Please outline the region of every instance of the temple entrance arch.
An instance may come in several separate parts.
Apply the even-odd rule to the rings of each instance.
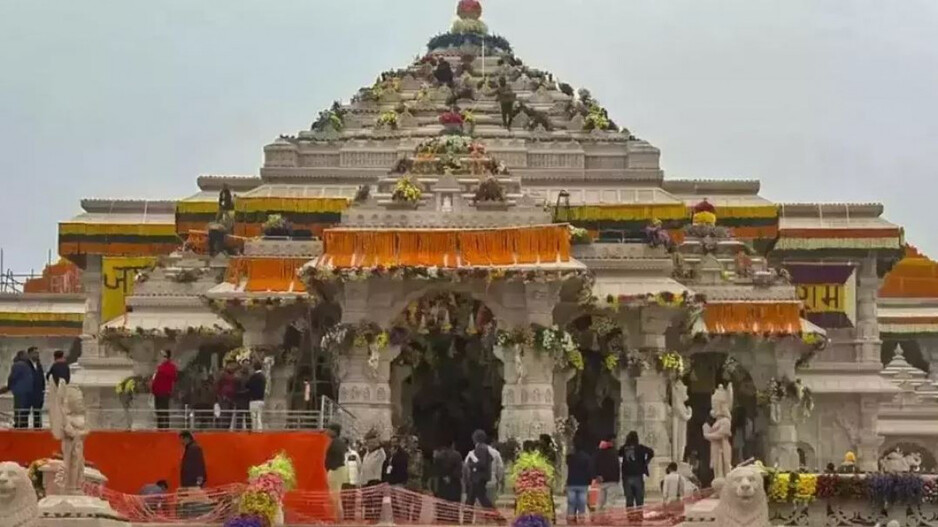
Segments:
[[[704,438],[702,429],[704,423],[713,422],[710,415],[711,407],[711,396],[718,386],[732,383],[734,395],[732,415],[733,431],[732,443],[734,463],[752,457],[764,459],[765,427],[759,425],[756,398],[756,387],[750,374],[737,360],[727,353],[717,352],[702,352],[692,355],[683,380],[688,388],[688,404],[694,413],[688,422],[685,458],[699,461],[699,469],[698,473],[702,483],[707,484],[712,480],[712,471],[710,467],[710,443]]]
[[[401,354],[391,363],[392,422],[397,429],[405,428],[417,436],[424,455],[429,456],[436,448],[454,440],[460,450],[467,452],[472,447],[471,434],[476,429],[484,430],[491,437],[495,437],[502,408],[503,366],[493,352],[497,322],[494,313],[481,301],[466,293],[436,289],[410,301],[399,315],[389,323],[391,343],[401,346]]]
[[[610,434],[615,434],[618,428],[617,418],[621,401],[621,387],[618,375],[618,363],[610,363],[609,356],[618,357],[624,348],[623,331],[606,316],[596,314],[579,316],[568,325],[568,330],[577,337],[583,359],[583,369],[577,372],[567,381],[566,400],[569,414],[577,420],[576,440],[589,449],[593,449]]]

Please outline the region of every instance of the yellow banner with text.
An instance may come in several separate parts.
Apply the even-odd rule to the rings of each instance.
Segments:
[[[107,322],[126,313],[126,297],[133,293],[135,277],[139,272],[151,268],[156,262],[156,257],[103,257],[102,262],[101,323]]]

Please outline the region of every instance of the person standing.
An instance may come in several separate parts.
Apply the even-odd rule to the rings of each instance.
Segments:
[[[266,383],[266,378],[263,371],[263,365],[259,362],[254,362],[254,371],[249,378],[247,382],[249,402],[249,407],[251,422],[251,428],[256,431],[263,431],[263,416],[265,405]]]
[[[462,459],[453,441],[434,452],[433,469],[435,481],[435,497],[451,503],[437,507],[436,521],[441,523],[452,524],[458,523],[459,519],[458,505],[462,496]]]
[[[151,382],[151,392],[154,398],[156,421],[158,429],[168,429],[170,424],[170,415],[169,410],[170,402],[178,377],[178,370],[171,358],[172,354],[168,348],[162,351],[162,362],[158,365]]]
[[[249,408],[250,396],[248,383],[252,374],[248,365],[248,361],[243,361],[240,365],[235,375],[236,381],[236,388],[234,402],[234,422],[233,429],[238,430],[249,429],[248,422],[250,413]]]
[[[675,517],[683,516],[684,508],[683,500],[697,490],[696,487],[683,476],[679,471],[677,463],[671,462],[666,469],[666,475],[661,483],[662,499],[666,511]]]
[[[31,347],[27,349],[28,363],[31,369],[32,379],[33,384],[31,396],[30,406],[33,417],[33,429],[42,429],[42,410],[44,405],[45,385],[45,372],[40,360],[40,355],[37,347]]]
[[[586,521],[587,498],[589,487],[593,478],[590,456],[586,453],[577,440],[572,452],[567,455],[567,480],[566,484],[567,496],[567,525]]]
[[[476,430],[471,437],[476,447],[466,456],[463,471],[463,478],[466,491],[466,505],[473,508],[477,502],[484,508],[489,509],[495,508],[487,492],[487,487],[493,476],[493,457],[487,443],[487,437],[484,431]]]
[[[622,484],[628,508],[643,506],[645,493],[644,484],[644,478],[649,475],[648,465],[654,456],[654,450],[640,443],[636,431],[630,431],[626,437],[625,444],[620,448]]]
[[[382,475],[387,457],[387,453],[380,443],[377,433],[372,431],[365,435],[365,445],[366,451],[361,464],[361,479],[364,488],[363,493],[364,519],[370,522],[379,520],[381,501],[382,497],[381,493],[369,488],[379,486],[382,482]]]
[[[405,444],[406,438],[402,436],[392,438],[391,454],[385,462],[383,473],[383,482],[392,487],[391,498],[395,521],[404,522],[409,516],[408,502],[405,493],[401,491],[406,485],[409,479],[408,470],[410,465],[409,456]]]
[[[332,422],[327,428],[327,433],[330,438],[330,442],[327,448],[324,461],[331,501],[336,521],[340,522],[343,518],[341,495],[342,487],[348,482],[348,470],[346,464],[346,454],[348,450],[347,442],[341,436],[341,425]]]
[[[29,420],[29,416],[33,392],[33,384],[32,370],[26,352],[20,349],[15,356],[7,381],[7,389],[13,394],[14,414],[14,428],[20,429],[28,428]]]
[[[237,361],[230,360],[226,363],[224,368],[218,375],[215,387],[216,397],[216,401],[220,408],[220,422],[217,428],[224,430],[228,430],[232,428],[233,424],[233,415],[235,407],[235,399],[238,388],[238,383],[236,375],[237,367]]]
[[[607,434],[605,439],[599,443],[599,447],[593,456],[593,465],[596,477],[599,481],[599,491],[597,503],[597,510],[602,512],[614,498],[620,486],[620,464],[617,450],[615,444],[615,433]]]
[[[184,448],[181,465],[181,469],[180,486],[184,488],[203,487],[207,481],[207,472],[203,452],[200,446],[189,431],[182,431],[179,435],[182,444]]]
[[[46,379],[51,381],[54,386],[58,386],[59,380],[63,380],[67,385],[70,381],[70,369],[62,350],[56,350],[53,354],[54,363],[50,367],[46,375]]]

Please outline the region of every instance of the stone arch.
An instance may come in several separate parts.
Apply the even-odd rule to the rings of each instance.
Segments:
[[[718,385],[732,382],[734,394],[732,417],[733,425],[733,435],[732,441],[734,462],[753,457],[765,460],[765,437],[760,437],[760,419],[756,399],[756,388],[751,372],[728,351],[708,351],[693,353],[686,366],[683,381],[688,386],[689,404],[693,410],[692,418],[688,423],[688,433],[687,448],[688,455],[695,454],[700,461],[700,467],[709,467],[709,445],[703,437],[702,428],[708,418],[711,407],[710,397]],[[735,363],[735,368],[730,368],[727,361],[732,358]]]
[[[921,455],[922,461],[921,470],[930,473],[938,469],[938,462],[932,450],[915,439],[900,439],[898,440],[891,440],[883,443],[883,446],[880,451],[880,458],[891,452],[895,451],[898,447],[905,454],[917,454]]]
[[[809,468],[807,469],[819,471],[825,467],[819,467],[817,463],[817,457],[815,449],[810,443],[802,441],[798,443],[796,447],[799,459],[799,466]]]
[[[491,311],[496,319],[500,321],[507,321],[514,326],[524,322],[518,319],[525,314],[522,304],[521,309],[507,307],[493,294],[491,289],[504,286],[492,284],[490,287],[480,288],[478,284],[462,282],[427,282],[411,282],[407,284],[420,284],[404,290],[403,294],[396,296],[389,307],[376,322],[384,328],[404,311],[411,302],[434,294],[453,293],[466,295],[483,304]]]

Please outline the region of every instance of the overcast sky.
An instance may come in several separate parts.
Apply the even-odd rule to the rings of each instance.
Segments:
[[[304,129],[334,98],[346,99],[384,70],[403,66],[424,49],[427,38],[449,27],[456,0],[294,0],[262,1],[0,0],[0,217],[5,264],[19,272],[41,267],[56,242],[57,222],[78,213],[81,197],[179,198],[196,192],[195,179],[201,173],[257,174],[264,145],[280,135]],[[661,149],[666,178],[760,178],[764,197],[779,201],[883,201],[887,218],[906,227],[907,239],[937,257],[935,159],[938,136],[938,3],[934,0],[873,1],[823,0],[640,0],[482,0],[490,30],[508,37],[519,57],[577,87],[588,87],[617,122]]]

